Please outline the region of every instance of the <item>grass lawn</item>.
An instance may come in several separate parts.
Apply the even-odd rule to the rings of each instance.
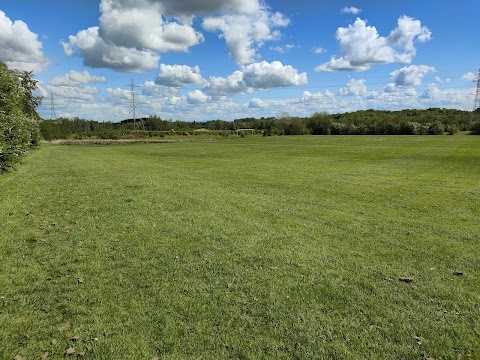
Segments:
[[[16,172],[0,177],[0,359],[27,359],[77,357],[88,359],[293,359],[470,359],[480,359],[480,136],[385,137],[381,136],[299,136],[165,144],[95,145],[44,145],[29,155]]]

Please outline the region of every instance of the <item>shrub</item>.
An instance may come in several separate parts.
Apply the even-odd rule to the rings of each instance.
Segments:
[[[480,135],[480,121],[478,121],[474,123],[471,128],[471,134],[476,135]]]
[[[33,96],[32,92],[36,87],[36,82],[33,78],[31,73],[27,72],[21,72],[9,69],[5,63],[0,61],[0,173],[7,171],[31,148],[39,145],[39,128],[40,118],[37,113],[36,109],[40,103],[41,99]]]

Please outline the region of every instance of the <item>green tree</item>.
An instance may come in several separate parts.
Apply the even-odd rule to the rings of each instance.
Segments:
[[[33,92],[37,86],[37,82],[33,77],[32,72],[22,72],[15,70],[9,69],[5,63],[0,61],[0,173],[9,170],[29,149],[38,145],[39,141],[39,132],[40,118],[35,109],[40,105],[41,98],[33,96]]]

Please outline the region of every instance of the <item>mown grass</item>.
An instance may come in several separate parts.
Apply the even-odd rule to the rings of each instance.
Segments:
[[[226,358],[329,359],[453,359],[480,358],[480,223],[480,137],[467,136],[407,137],[301,137],[252,138],[198,143],[114,145],[45,145],[30,155],[16,172],[0,178],[0,359],[37,359],[48,352],[48,358],[63,358],[69,347],[85,359],[217,359]]]

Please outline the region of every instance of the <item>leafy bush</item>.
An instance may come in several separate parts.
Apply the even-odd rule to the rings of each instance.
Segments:
[[[474,135],[480,135],[480,121],[478,121],[474,123],[471,128],[471,133]]]
[[[35,110],[40,105],[41,99],[33,96],[32,92],[36,87],[36,80],[34,80],[32,74],[28,72],[21,72],[9,69],[5,63],[0,61],[0,173],[7,171],[31,148],[39,145],[39,128],[40,118]]]

